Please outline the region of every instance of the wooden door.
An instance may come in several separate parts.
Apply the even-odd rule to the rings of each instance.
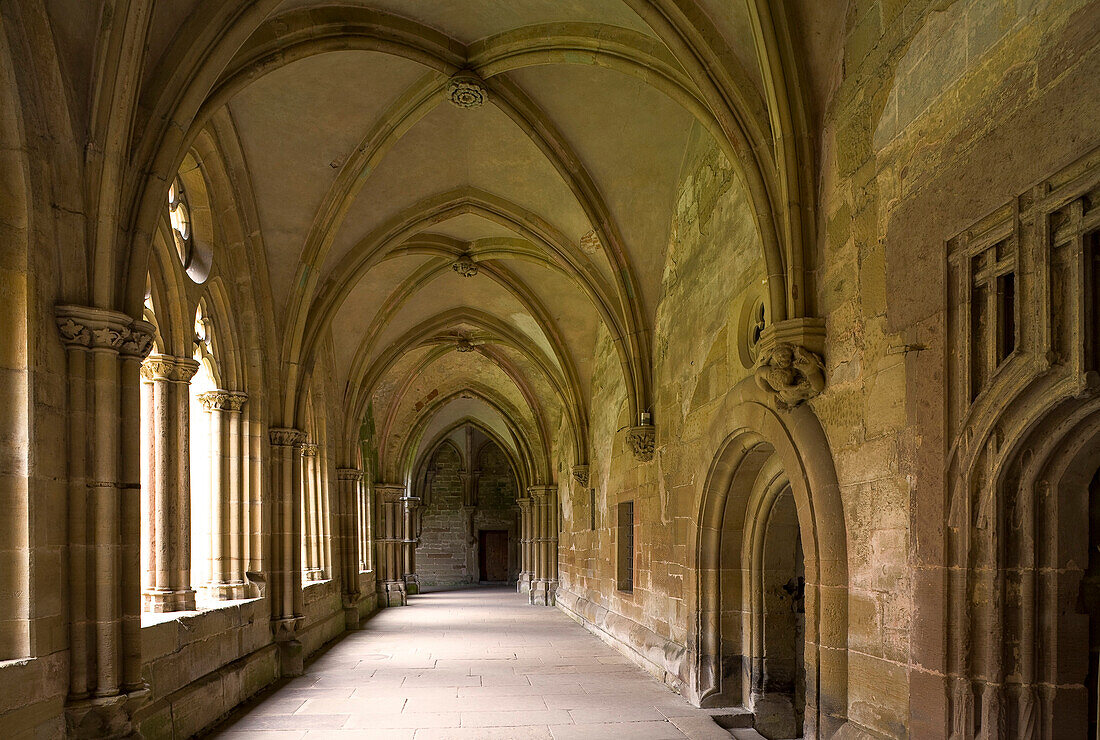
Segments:
[[[480,581],[497,582],[508,581],[508,530],[480,530],[479,555]]]

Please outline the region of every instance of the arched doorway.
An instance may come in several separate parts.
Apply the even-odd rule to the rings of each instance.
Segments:
[[[697,545],[699,613],[688,694],[703,707],[726,707],[749,713],[755,729],[767,738],[830,737],[845,722],[847,707],[847,561],[842,509],[834,471],[822,429],[813,413],[804,407],[780,413],[761,403],[741,402],[729,414],[744,425],[725,439],[712,464],[703,496]]]

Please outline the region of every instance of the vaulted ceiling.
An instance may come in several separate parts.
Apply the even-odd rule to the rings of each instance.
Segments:
[[[650,2],[639,0],[367,0],[324,5],[304,0],[246,4],[156,3],[147,40],[153,57],[161,60],[146,70],[148,119],[164,121],[159,141],[181,141],[174,162],[204,127],[228,120],[251,186],[288,387],[301,383],[315,368],[322,346],[331,346],[348,431],[372,418],[384,476],[406,476],[421,444],[462,419],[476,421],[500,436],[531,482],[550,477],[551,438],[565,420],[574,462],[586,462],[595,352],[601,331],[614,342],[633,419],[652,405],[650,345],[681,165],[692,133],[713,136],[761,202],[759,219],[775,254],[769,270],[791,261],[791,192],[800,187],[783,162],[774,65],[764,65],[760,2]],[[784,314],[792,289],[781,280],[772,290]],[[149,162],[167,161],[150,143]]]

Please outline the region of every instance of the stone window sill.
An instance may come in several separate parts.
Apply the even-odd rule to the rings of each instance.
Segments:
[[[254,597],[245,599],[227,600],[198,600],[197,609],[188,611],[158,612],[141,612],[141,625],[143,629],[176,620],[200,617],[205,614],[215,613],[224,610],[228,610],[261,601],[260,597]]]

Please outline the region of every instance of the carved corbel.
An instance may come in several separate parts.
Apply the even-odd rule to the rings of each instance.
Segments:
[[[824,363],[818,355],[799,345],[786,342],[779,342],[760,352],[754,374],[758,386],[773,398],[777,407],[782,410],[793,409],[821,392],[825,387]]]
[[[655,444],[655,427],[650,424],[631,427],[627,434],[627,441],[636,459],[643,462],[647,462],[652,460],[654,454]]]
[[[575,465],[572,469],[572,474],[575,480],[580,484],[582,488],[588,488],[590,480],[590,467],[586,464],[581,465]]]

